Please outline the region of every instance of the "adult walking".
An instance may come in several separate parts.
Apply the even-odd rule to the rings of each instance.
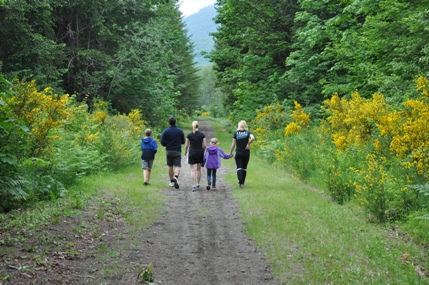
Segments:
[[[162,146],[164,146],[166,150],[166,157],[170,182],[169,186],[173,186],[177,189],[179,189],[179,184],[178,182],[180,173],[181,165],[181,147],[185,142],[184,131],[176,126],[176,119],[173,117],[169,117],[169,127],[165,129],[162,133],[160,142]]]
[[[199,126],[198,121],[192,121],[192,132],[189,133],[186,138],[185,152],[188,156],[188,162],[191,168],[191,173],[192,191],[198,190],[200,186],[201,176],[201,169],[204,159],[204,152],[206,148],[206,137],[204,133],[198,130]]]
[[[240,188],[244,187],[245,182],[247,173],[247,166],[250,159],[250,146],[255,139],[254,135],[248,131],[248,127],[246,121],[242,120],[238,123],[238,128],[234,133],[232,142],[230,150],[230,155],[233,155],[234,150],[236,147],[236,151],[234,156],[235,160],[236,170],[239,186]]]

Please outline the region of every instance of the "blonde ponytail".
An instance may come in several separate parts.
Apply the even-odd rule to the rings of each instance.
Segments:
[[[199,126],[198,121],[193,121],[192,124],[193,132],[194,134],[197,130]]]

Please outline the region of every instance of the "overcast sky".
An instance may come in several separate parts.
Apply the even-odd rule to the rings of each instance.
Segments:
[[[180,1],[179,2],[180,6],[180,10],[182,11],[184,17],[188,16],[197,12],[202,8],[203,8],[210,5],[215,4],[216,0],[182,0]]]

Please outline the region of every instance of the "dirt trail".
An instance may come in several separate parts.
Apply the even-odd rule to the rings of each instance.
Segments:
[[[13,284],[17,285],[26,284],[64,284],[125,285],[142,284],[137,278],[139,265],[153,263],[155,284],[172,285],[267,285],[275,283],[264,255],[259,252],[254,242],[247,237],[240,217],[237,203],[231,196],[231,189],[223,179],[227,171],[224,166],[218,170],[217,190],[206,191],[206,173],[203,167],[202,187],[196,192],[191,192],[190,168],[183,156],[181,174],[179,180],[180,190],[168,186],[167,169],[165,165],[165,177],[153,178],[165,180],[166,186],[163,192],[169,198],[165,210],[154,223],[137,233],[121,218],[119,206],[112,197],[99,197],[105,207],[101,210],[99,204],[95,203],[87,208],[78,215],[61,217],[58,223],[37,229],[35,233],[25,236],[25,243],[18,242],[23,238],[8,238],[7,233],[0,232],[0,264],[0,277],[10,276],[11,282],[0,279],[0,285]],[[200,121],[200,131],[205,132],[208,142],[213,135],[212,126]],[[41,257],[30,253],[39,251],[45,252]],[[102,212],[104,219],[96,219]],[[19,237],[19,230],[15,234]]]
[[[163,284],[185,284],[189,285],[208,284],[236,285],[241,284],[275,284],[264,257],[257,249],[254,243],[246,235],[239,214],[238,206],[235,200],[230,197],[231,189],[223,179],[226,170],[222,167],[219,171],[216,191],[208,191],[203,187],[198,191],[191,192],[190,169],[183,157],[183,165],[179,181],[181,186],[179,190],[172,188],[165,191],[170,198],[166,211],[157,222],[145,229],[144,234],[145,235],[141,250],[146,253],[145,258],[154,264],[154,277]],[[200,121],[200,131],[205,132],[208,142],[213,135],[213,131],[209,124]],[[203,172],[202,186],[206,185],[206,179],[205,168]]]

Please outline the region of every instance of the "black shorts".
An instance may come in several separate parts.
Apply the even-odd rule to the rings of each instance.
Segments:
[[[167,166],[171,167],[174,166],[181,167],[181,152],[179,151],[168,151],[167,149],[166,154]]]
[[[188,155],[188,163],[191,164],[202,164],[204,159],[204,151],[203,149],[199,149],[197,150],[189,150]]]

